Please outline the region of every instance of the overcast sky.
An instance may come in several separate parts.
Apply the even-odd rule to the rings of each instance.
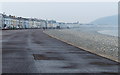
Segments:
[[[51,19],[59,21],[70,22],[74,22],[79,21],[83,23],[88,23],[98,18],[108,16],[117,15],[118,11],[118,6],[117,4],[119,3],[111,2],[9,2],[5,3],[1,3],[0,5],[1,7],[2,5],[2,10],[0,6],[0,13],[1,12],[5,12],[7,14],[16,15],[14,16],[30,17],[34,17],[44,19]]]

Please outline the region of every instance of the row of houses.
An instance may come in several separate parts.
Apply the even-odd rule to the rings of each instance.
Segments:
[[[39,19],[35,18],[26,18],[13,16],[9,15],[9,16],[4,14],[0,14],[0,22],[1,20],[0,24],[0,28],[5,29],[18,29],[22,28],[20,29],[25,28],[23,29],[32,28],[40,28],[47,27],[47,23],[46,20]]]
[[[26,18],[13,16],[9,15],[3,14],[0,13],[0,28],[3,29],[21,29],[36,28],[48,28],[52,29],[59,28],[66,28],[75,27],[79,27],[79,22],[69,23],[61,22],[57,22],[54,20],[46,20],[34,18]]]

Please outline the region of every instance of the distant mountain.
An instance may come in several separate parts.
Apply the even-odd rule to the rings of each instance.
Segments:
[[[118,15],[113,15],[115,16],[109,16],[100,18],[91,22],[91,24],[95,24],[104,25],[108,24],[106,25],[117,25],[118,23]]]

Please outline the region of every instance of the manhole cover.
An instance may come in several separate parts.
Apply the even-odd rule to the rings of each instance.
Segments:
[[[40,54],[33,54],[35,60],[64,60],[64,58],[60,57],[50,57]]]

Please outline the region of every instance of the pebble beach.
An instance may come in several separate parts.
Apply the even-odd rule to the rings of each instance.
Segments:
[[[118,62],[118,37],[106,35],[98,33],[94,31],[87,31],[87,32],[83,30],[80,30],[78,31],[74,29],[62,29],[58,30],[56,29],[54,30],[45,30],[44,33],[48,34],[50,36],[58,39],[67,43],[83,49],[85,50],[101,56],[104,57],[105,57]]]

